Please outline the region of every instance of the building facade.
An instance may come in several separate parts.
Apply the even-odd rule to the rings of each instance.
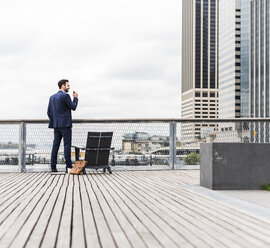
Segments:
[[[218,0],[183,0],[182,11],[182,38],[182,83],[181,114],[182,118],[218,118],[218,31]],[[182,124],[181,133],[181,138],[182,142],[187,143],[192,142],[201,136],[201,129],[203,124]],[[215,124],[211,125],[216,128]]]
[[[219,118],[239,118],[241,109],[240,105],[241,69],[241,0],[220,0],[219,5],[220,9],[219,14],[219,79]]]
[[[219,118],[225,119],[226,118],[240,118],[241,114],[241,35],[241,0],[220,0],[219,3],[219,71]],[[215,138],[216,140],[224,142],[239,142],[240,136],[242,133],[240,124],[230,123],[221,123],[217,134]]]
[[[250,0],[250,41],[249,46],[250,44],[249,78],[250,82],[249,87],[249,102],[250,116],[256,118],[265,117],[269,117],[269,56],[270,58],[269,49],[269,0]],[[251,126],[251,142],[269,143],[269,123],[265,124],[259,124]]]
[[[269,35],[269,0],[220,0],[219,17],[219,111],[219,117],[224,118],[253,117],[251,118],[269,117]],[[232,132],[249,133],[245,139],[251,142],[269,142],[269,124],[245,125],[245,128],[236,125],[230,124],[231,125],[219,126],[220,132],[227,129]],[[232,137],[232,135],[223,133],[224,141],[228,141],[228,137]]]

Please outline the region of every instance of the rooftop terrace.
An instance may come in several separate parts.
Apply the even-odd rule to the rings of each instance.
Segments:
[[[199,170],[171,170],[166,171],[115,171],[112,175],[92,172],[86,175],[75,176],[71,175],[52,175],[48,173],[0,173],[0,247],[91,247],[224,247],[270,247],[270,221],[264,220],[238,208],[233,207],[188,189],[187,185],[199,185]]]

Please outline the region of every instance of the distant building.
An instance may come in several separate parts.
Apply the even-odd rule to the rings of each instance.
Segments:
[[[136,132],[134,133],[124,134],[122,140],[122,152],[124,153],[141,154],[145,154],[150,153],[155,150],[160,149],[158,148],[169,146],[169,137],[167,136],[162,136],[152,135],[152,136],[147,133],[143,132]]]
[[[218,8],[218,0],[183,0],[182,15],[182,73],[182,91],[181,114],[182,118],[217,118],[219,110],[218,107]],[[193,142],[201,136],[201,132],[202,124],[198,123],[197,124],[183,123],[181,130],[181,141],[185,143]],[[210,124],[216,129],[218,125]]]

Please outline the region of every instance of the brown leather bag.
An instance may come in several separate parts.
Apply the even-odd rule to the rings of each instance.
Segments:
[[[87,161],[76,161],[74,165],[73,164],[71,171],[70,169],[70,174],[78,175],[81,174],[81,173],[86,165],[87,163]]]

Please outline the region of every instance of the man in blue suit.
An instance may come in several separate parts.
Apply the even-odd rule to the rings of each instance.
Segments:
[[[73,91],[73,102],[68,93],[70,86],[69,81],[65,79],[58,81],[59,91],[50,97],[47,113],[49,120],[49,128],[54,128],[54,138],[52,151],[51,156],[51,172],[58,172],[56,167],[57,161],[57,156],[60,144],[63,137],[64,143],[64,153],[66,165],[66,173],[68,170],[68,168],[72,168],[71,155],[71,148],[72,130],[71,132],[72,125],[72,121],[71,110],[75,111],[77,107],[78,101],[78,93]]]

